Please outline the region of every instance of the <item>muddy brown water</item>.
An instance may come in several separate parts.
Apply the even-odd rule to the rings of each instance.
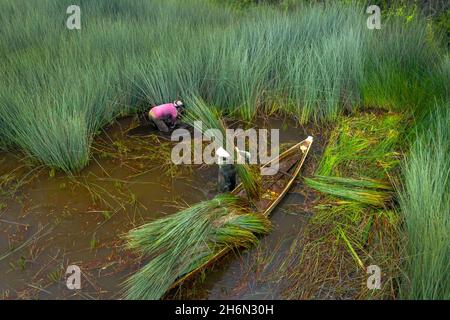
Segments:
[[[166,162],[170,137],[157,135],[152,128],[140,128],[131,135],[124,133],[136,124],[136,119],[125,118],[108,127],[96,140],[92,159],[87,167],[73,177],[60,173],[55,173],[44,167],[31,164],[10,153],[0,153],[0,176],[3,188],[0,193],[0,299],[121,299],[122,282],[142,265],[143,261],[123,247],[123,235],[132,228],[177,211],[182,207],[210,198],[217,194],[216,187],[217,166],[210,165],[175,168]],[[273,231],[262,239],[258,247],[244,252],[236,251],[207,272],[204,281],[189,292],[177,292],[174,297],[210,299],[248,299],[281,298],[280,285],[270,280],[277,270],[277,263],[281,263],[288,253],[290,244],[307,223],[312,196],[299,182],[272,214]],[[258,127],[280,129],[280,143],[297,142],[312,134],[316,140],[305,164],[304,174],[310,174],[323,146],[323,138],[318,129],[303,127],[288,119],[258,120]],[[66,268],[70,265],[78,265],[82,271],[81,290],[69,290],[66,285]],[[166,149],[159,148],[159,143],[166,145]],[[160,156],[148,155],[159,151]],[[11,177],[21,178],[8,182]]]

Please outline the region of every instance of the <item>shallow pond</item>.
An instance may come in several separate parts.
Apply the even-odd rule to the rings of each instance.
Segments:
[[[33,165],[15,155],[7,153],[0,154],[0,218],[0,298],[51,299],[75,298],[80,299],[115,299],[121,297],[121,283],[144,262],[123,247],[122,235],[132,228],[162,216],[176,212],[182,207],[212,197],[217,193],[216,188],[217,167],[213,165],[173,166],[170,161],[170,137],[157,135],[150,128],[128,131],[137,124],[135,118],[124,118],[104,130],[94,142],[92,159],[86,168],[74,176],[54,172],[42,166]],[[272,214],[274,228],[271,234],[265,237],[257,248],[243,252],[238,251],[220,262],[206,274],[205,280],[187,293],[181,291],[168,295],[186,298],[234,298],[238,299],[267,298],[279,298],[279,290],[270,280],[278,262],[282,261],[292,241],[306,223],[312,197],[299,183]],[[258,127],[280,128],[280,143],[297,142],[309,135],[315,136],[315,142],[304,168],[305,174],[311,173],[322,146],[322,138],[318,129],[299,127],[294,122],[284,119],[258,120]],[[82,271],[82,290],[69,290],[65,283],[65,271],[68,265],[78,265]]]

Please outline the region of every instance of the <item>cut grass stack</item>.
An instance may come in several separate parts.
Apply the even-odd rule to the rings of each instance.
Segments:
[[[393,190],[390,179],[396,171],[399,161],[397,151],[401,143],[404,125],[404,120],[398,114],[383,113],[379,114],[359,114],[346,118],[341,118],[331,134],[330,140],[313,178],[306,179],[306,184],[321,193],[320,203],[317,208],[306,233],[306,244],[299,264],[295,267],[297,278],[293,289],[287,295],[291,298],[348,298],[391,297],[399,265],[399,249],[398,242],[399,218],[391,209]],[[382,290],[370,291],[360,285],[367,278],[365,268],[372,263],[383,269],[383,283]],[[334,291],[337,287],[346,288],[341,291]],[[317,287],[325,288],[320,292]],[[315,282],[314,286],[308,285]]]
[[[348,177],[358,179],[365,177],[375,179],[386,179],[386,172],[391,170],[397,166],[400,160],[398,150],[398,145],[401,141],[401,135],[404,126],[401,115],[393,113],[383,113],[379,115],[372,113],[368,113],[349,117],[341,117],[337,124],[337,128],[332,131],[328,143],[315,174],[323,176]]]
[[[364,204],[371,205],[377,207],[383,207],[390,199],[391,194],[385,190],[392,190],[392,187],[376,180],[364,179],[360,180],[345,178],[320,176],[316,176],[314,179],[306,178],[305,180],[308,186],[322,193],[329,194],[343,199],[355,201]]]
[[[208,201],[201,202],[166,218],[160,219],[133,230],[127,236],[129,248],[135,249],[143,255],[152,259],[142,269],[128,279],[126,283],[126,299],[160,299],[175,281],[179,277],[193,270],[207,260],[224,247],[249,247],[257,242],[256,235],[267,233],[270,228],[269,220],[258,214],[250,213],[247,204],[241,199],[233,195],[225,194]]]

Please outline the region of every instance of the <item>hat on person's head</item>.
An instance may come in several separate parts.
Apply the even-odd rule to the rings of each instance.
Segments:
[[[176,106],[177,108],[180,107],[184,107],[184,105],[182,101],[181,100],[178,100],[174,101],[175,108]]]

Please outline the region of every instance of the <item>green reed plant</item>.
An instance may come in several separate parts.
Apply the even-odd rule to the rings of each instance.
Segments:
[[[450,141],[448,130],[450,123],[449,103],[445,105],[437,105],[437,110],[430,114],[413,144],[405,163],[403,171],[404,179],[403,189],[399,190],[400,211],[403,219],[403,230],[406,240],[405,262],[403,266],[404,276],[400,292],[400,296],[405,299],[449,299],[450,288],[449,271],[450,241],[449,237],[450,223],[450,190],[449,185],[450,166],[448,160],[450,156]]]
[[[418,15],[416,15],[406,23],[402,17],[394,16],[388,16],[380,32],[367,34],[367,45],[366,74],[363,84],[364,105],[372,105],[398,111],[403,110],[418,113],[425,113],[431,107],[430,100],[445,98],[447,94],[443,79],[449,77],[448,71],[441,70],[445,67],[445,51],[439,45],[442,41],[444,35],[431,33],[429,23]],[[379,44],[382,38],[383,45]],[[403,41],[407,38],[411,41]]]

